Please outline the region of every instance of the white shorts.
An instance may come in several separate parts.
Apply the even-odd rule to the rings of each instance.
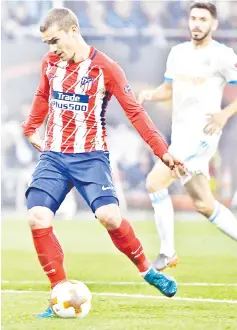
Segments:
[[[184,136],[176,134],[172,136],[172,142],[168,149],[171,155],[184,163],[189,175],[185,176],[181,178],[181,183],[184,184],[190,180],[192,176],[199,174],[204,174],[209,180],[209,161],[217,151],[220,135],[213,135],[209,136],[204,133],[198,136],[192,136],[184,138]]]

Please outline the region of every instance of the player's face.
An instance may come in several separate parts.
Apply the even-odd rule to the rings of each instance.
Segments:
[[[191,38],[196,41],[200,41],[204,40],[207,36],[210,36],[217,26],[217,20],[213,18],[209,11],[205,9],[199,8],[193,8],[190,13],[189,20],[189,27],[191,35]]]
[[[63,61],[67,61],[72,60],[75,54],[75,49],[76,45],[75,40],[76,27],[73,27],[67,32],[63,30],[59,30],[58,26],[56,25],[52,25],[52,26],[48,28],[49,29],[42,33],[42,40],[50,46],[50,50],[60,57]]]

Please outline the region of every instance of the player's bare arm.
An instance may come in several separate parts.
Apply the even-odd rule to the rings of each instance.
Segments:
[[[210,135],[215,134],[219,134],[222,129],[230,118],[235,114],[237,113],[237,98],[220,112],[212,114],[208,114],[210,115],[210,119],[207,125],[205,126],[204,131],[205,133]]]
[[[154,101],[161,102],[168,101],[172,99],[172,83],[165,81],[162,84],[155,89],[153,90],[143,90],[138,96],[138,100],[139,104],[141,104],[145,101],[151,102]]]

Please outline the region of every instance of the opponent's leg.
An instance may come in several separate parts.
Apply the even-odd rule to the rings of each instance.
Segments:
[[[140,241],[137,237],[130,223],[125,219],[121,217],[119,207],[115,204],[111,204],[102,206],[96,209],[95,214],[99,221],[104,225],[108,232],[115,246],[131,260],[135,264],[138,269],[140,273],[148,283],[154,286],[161,292],[168,297],[172,297],[177,291],[177,287],[176,282],[172,279],[158,272],[153,269],[144,252],[143,247]],[[106,197],[102,197],[101,203],[106,202]]]
[[[161,162],[158,162],[151,171],[148,175],[146,184],[149,195],[151,199],[152,205],[154,209],[154,216],[158,234],[160,238],[160,252],[156,259],[153,263],[154,267],[158,270],[162,270],[168,267],[172,267],[176,265],[178,261],[174,246],[174,214],[173,205],[167,189],[171,184],[174,180],[171,175],[170,169]]]
[[[217,226],[220,230],[229,236],[233,239],[237,241],[237,220],[231,211],[222,204],[215,200],[210,189],[208,180],[204,174],[200,174],[193,177],[189,182],[185,184],[185,188],[191,197],[194,203],[194,205],[197,211],[207,217],[210,221],[212,223]]]

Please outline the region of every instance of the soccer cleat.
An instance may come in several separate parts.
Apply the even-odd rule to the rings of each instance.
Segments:
[[[161,271],[169,267],[171,267],[171,268],[176,266],[178,262],[178,257],[175,253],[173,256],[169,257],[164,254],[159,254],[156,259],[152,262],[152,266],[158,271]]]
[[[45,310],[45,312],[37,314],[36,315],[37,318],[51,318],[55,317],[55,315],[52,310],[50,306]]]
[[[163,294],[168,297],[171,297],[175,295],[177,291],[177,284],[175,280],[160,272],[157,272],[155,269],[151,268],[145,276],[144,278],[150,285],[154,286]]]

